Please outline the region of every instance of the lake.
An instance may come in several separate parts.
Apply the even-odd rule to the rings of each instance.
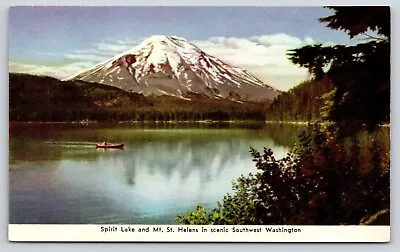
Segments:
[[[165,123],[138,123],[92,124],[87,125],[71,124],[10,123],[9,132],[9,223],[76,224],[106,223],[111,224],[177,224],[175,217],[194,209],[198,203],[211,210],[231,189],[231,181],[241,175],[256,171],[249,152],[249,145],[261,150],[265,146],[272,149],[278,158],[283,157],[297,140],[297,136],[307,128],[303,125],[276,124],[196,123],[179,124]],[[125,143],[125,149],[96,149],[95,144],[105,141],[116,143]]]
[[[176,223],[176,216],[194,209],[198,203],[211,209],[226,193],[231,191],[231,181],[241,175],[256,171],[249,155],[249,145],[261,149],[264,145],[272,148],[278,157],[284,156],[296,139],[296,135],[302,128],[297,126],[288,127],[273,125],[268,126],[255,124],[195,124],[148,123],[120,124],[56,124],[10,123],[9,162],[10,223],[58,223],[167,224]],[[105,140],[117,143],[123,142],[126,146],[124,150],[112,150],[96,149],[95,144]]]

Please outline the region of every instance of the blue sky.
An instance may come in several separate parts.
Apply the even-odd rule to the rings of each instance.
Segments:
[[[306,44],[319,43],[352,43],[344,32],[331,30],[318,22],[318,18],[330,15],[332,11],[319,7],[151,7],[14,7],[10,9],[9,38],[9,71],[48,75],[59,78],[63,78],[136,45],[144,39],[152,35],[173,35],[185,38],[209,53],[234,65],[245,68],[269,84],[285,91],[307,77],[306,70],[295,67],[286,58],[286,50]]]

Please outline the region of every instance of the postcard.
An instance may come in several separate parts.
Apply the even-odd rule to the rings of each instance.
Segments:
[[[67,242],[95,241],[110,242],[390,242],[390,6],[225,7],[53,6],[13,6],[9,11],[9,240]]]

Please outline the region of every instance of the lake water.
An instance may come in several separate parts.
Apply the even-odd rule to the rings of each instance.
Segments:
[[[69,124],[22,124],[14,123],[10,125],[9,162],[9,197],[10,223],[60,223],[161,224],[170,224],[177,223],[175,219],[178,214],[184,214],[200,204],[211,209],[227,192],[231,192],[231,181],[241,175],[256,171],[249,155],[249,145],[260,149],[264,146],[272,148],[278,157],[284,156],[295,141],[302,128],[297,126],[238,124],[95,124],[86,126]],[[126,144],[124,150],[112,150],[96,149],[94,145],[106,139],[110,142]]]

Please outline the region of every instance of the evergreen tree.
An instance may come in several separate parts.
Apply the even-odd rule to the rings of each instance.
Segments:
[[[389,7],[370,6],[372,7],[327,7],[334,11],[333,15],[320,19],[320,22],[325,23],[328,28],[345,31],[352,39],[356,36],[364,36],[367,41],[354,45],[336,45],[332,46],[310,45],[292,50],[288,53],[289,59],[297,65],[308,68],[309,72],[313,74],[316,80],[323,78],[325,74],[333,83],[335,87],[331,106],[328,112],[328,119],[335,121],[341,135],[348,135],[365,128],[371,131],[378,125],[389,121],[390,113],[390,11]]]

